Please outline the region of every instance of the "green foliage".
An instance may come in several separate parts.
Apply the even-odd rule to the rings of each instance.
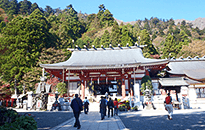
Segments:
[[[31,116],[22,115],[22,116],[18,114],[15,110],[3,108],[4,107],[0,107],[0,129],[3,130],[18,130],[16,129],[21,130],[19,129],[28,130],[37,130],[37,124],[33,117]]]
[[[104,34],[102,36],[100,43],[100,45],[104,45],[102,46],[106,48],[109,47],[110,41],[110,35],[108,31],[109,30],[105,30]]]
[[[176,42],[174,38],[174,36],[173,36],[170,34],[169,34],[166,39],[164,44],[162,45],[164,46],[162,50],[163,52],[163,56],[161,57],[165,58],[176,57],[176,56],[178,53],[180,49],[180,46],[176,44]]]
[[[143,92],[147,89],[148,89],[152,91],[153,89],[152,82],[150,76],[144,75],[146,76],[142,77],[141,86],[141,92],[144,94],[142,95],[146,94]]]
[[[5,50],[3,54],[1,55],[0,60],[2,64],[1,65],[1,71],[3,80],[7,81],[8,82],[13,82],[15,77],[18,81],[22,80],[22,76],[26,73],[30,71],[31,71],[31,67],[36,66],[37,62],[38,59],[43,48],[46,47],[54,46],[52,41],[50,41],[49,37],[51,37],[49,31],[49,27],[50,27],[47,21],[43,16],[41,12],[37,9],[28,17],[30,18],[23,18],[19,16],[17,17],[7,24],[5,28],[3,28],[2,32],[2,36],[0,42],[0,50]],[[12,83],[11,86],[14,86],[14,83]]]
[[[148,32],[147,33],[147,29],[146,31],[145,29],[141,31],[140,36],[140,43],[141,45],[145,45],[147,46],[143,48],[143,55],[147,58],[151,56],[149,55],[153,55],[158,54],[158,53],[151,41],[151,39]]]
[[[25,82],[27,90],[34,90],[35,83],[39,82],[39,78],[41,74],[41,68],[39,68],[39,64],[44,63],[55,63],[64,61],[70,57],[71,53],[66,50],[68,48],[74,48],[77,44],[81,49],[85,44],[89,49],[93,44],[97,48],[101,47],[101,44],[107,47],[111,44],[114,48],[119,44],[124,47],[128,42],[130,46],[137,42],[141,45],[147,45],[143,49],[143,54],[146,58],[150,58],[152,55],[159,54],[157,48],[161,49],[163,54],[161,58],[176,57],[182,54],[187,55],[191,52],[181,52],[183,46],[187,46],[194,39],[205,39],[205,29],[201,30],[197,27],[192,29],[192,25],[184,21],[178,25],[175,24],[173,19],[168,20],[153,18],[142,20],[137,20],[135,24],[122,24],[118,25],[118,22],[114,20],[113,14],[102,4],[99,7],[97,14],[84,14],[75,10],[72,5],[68,5],[65,9],[52,9],[49,5],[44,9],[40,8],[37,3],[31,3],[30,1],[24,0],[19,2],[16,0],[0,0],[0,25],[0,50],[1,55],[0,60],[0,73],[4,81],[11,83],[11,90],[14,85],[14,78],[16,78],[19,84],[18,86],[20,89]],[[161,45],[155,44],[158,38],[161,40],[157,42]],[[44,51],[49,48],[53,48],[46,52]],[[51,52],[51,51],[56,52],[56,54]],[[198,53],[192,53],[193,55]]]
[[[57,89],[60,95],[62,96],[62,95],[67,93],[67,91],[66,84],[61,82],[62,83],[58,83],[57,85]]]
[[[127,26],[123,26],[122,29],[121,43],[122,46],[126,46],[128,42],[130,44],[128,45],[133,45],[133,41],[132,36],[130,32],[131,31],[129,31]]]
[[[112,46],[116,47],[120,42],[121,44],[121,29],[119,27],[118,23],[115,21],[113,25],[112,30],[110,37],[110,41],[112,45]]]

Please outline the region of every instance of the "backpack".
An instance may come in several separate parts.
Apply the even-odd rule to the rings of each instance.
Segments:
[[[88,107],[89,103],[87,101],[84,103],[84,107]]]
[[[169,96],[165,98],[165,100],[166,104],[170,104],[171,100],[171,97]]]

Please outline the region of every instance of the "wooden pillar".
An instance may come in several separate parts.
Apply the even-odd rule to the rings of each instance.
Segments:
[[[126,97],[126,93],[125,80],[126,79],[122,78],[122,88],[121,86],[122,90],[122,97],[125,98]]]
[[[67,96],[71,95],[70,94],[69,92],[70,88],[70,69],[68,72],[68,81],[67,92]]]
[[[64,82],[64,67],[63,69],[63,84]]]
[[[86,83],[85,79],[83,79],[83,82],[81,84],[81,99],[85,99],[85,89],[86,85],[85,87]]]
[[[145,70],[145,75],[149,76],[149,71],[147,70]]]
[[[133,88],[132,90],[131,86],[134,87],[134,81],[133,81],[132,85],[130,81],[131,77],[131,74],[128,74],[128,80],[129,84],[130,96],[134,96],[133,92]]]

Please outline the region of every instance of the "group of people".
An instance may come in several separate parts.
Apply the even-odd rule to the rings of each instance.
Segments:
[[[73,112],[75,119],[74,127],[77,127],[77,129],[80,129],[81,127],[79,119],[80,114],[83,109],[83,105],[84,107],[84,113],[87,114],[88,114],[89,108],[89,101],[86,96],[84,101],[83,101],[79,98],[78,94],[75,94],[75,98],[71,101],[71,107],[73,110]],[[116,97],[114,101],[113,101],[110,97],[108,102],[106,98],[106,97],[101,96],[100,105],[101,120],[103,120],[105,118],[107,109],[108,107],[108,119],[110,116],[110,114],[113,118],[113,115],[118,115],[118,102]],[[114,108],[114,112],[113,114],[113,110]]]
[[[101,96],[100,105],[101,120],[103,120],[105,118],[107,109],[108,107],[108,119],[110,116],[110,112],[112,117],[113,117],[113,108],[114,110],[114,115],[118,115],[118,102],[116,97],[114,101],[113,101],[110,97],[108,102],[106,98],[106,97]]]
[[[83,105],[84,106],[84,110],[85,114],[88,114],[89,108],[89,101],[86,96],[85,99],[82,103],[82,101],[78,96],[78,94],[75,94],[75,98],[73,99],[71,103],[71,107],[73,110],[73,112],[75,119],[74,127],[77,127],[77,129],[80,129],[81,127],[79,119],[80,114],[83,109]],[[106,96],[101,96],[100,105],[101,120],[103,120],[105,118],[107,109],[108,107],[108,118],[109,118],[111,114],[111,117],[113,117],[113,115],[118,115],[118,102],[116,97],[114,101],[113,102],[112,98],[109,98],[109,101],[107,101]],[[165,99],[164,104],[165,102],[165,108],[168,112],[168,119],[171,120],[172,120],[173,109],[172,104],[172,99],[170,95],[170,93],[168,93],[168,95]],[[114,112],[113,114],[113,110],[114,108]]]

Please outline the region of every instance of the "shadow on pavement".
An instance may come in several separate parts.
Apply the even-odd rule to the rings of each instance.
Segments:
[[[151,116],[131,115],[120,116],[120,118],[124,124],[126,128],[130,129],[131,130],[141,129],[146,130],[159,130],[164,129],[168,130],[179,129],[189,129],[194,130],[192,129],[199,130],[204,130],[205,128],[205,114],[200,112],[192,112],[194,113],[186,114],[174,114],[173,116],[173,120],[169,120],[167,119],[167,115]]]
[[[38,130],[46,129],[50,129],[61,124],[66,121],[72,118],[73,117],[73,113],[70,111],[66,111],[50,112],[46,111],[44,112],[40,111],[42,112],[38,112],[34,111],[36,112],[19,112],[17,113],[24,115],[22,114],[28,113],[32,114],[32,115],[36,121],[37,122]]]

